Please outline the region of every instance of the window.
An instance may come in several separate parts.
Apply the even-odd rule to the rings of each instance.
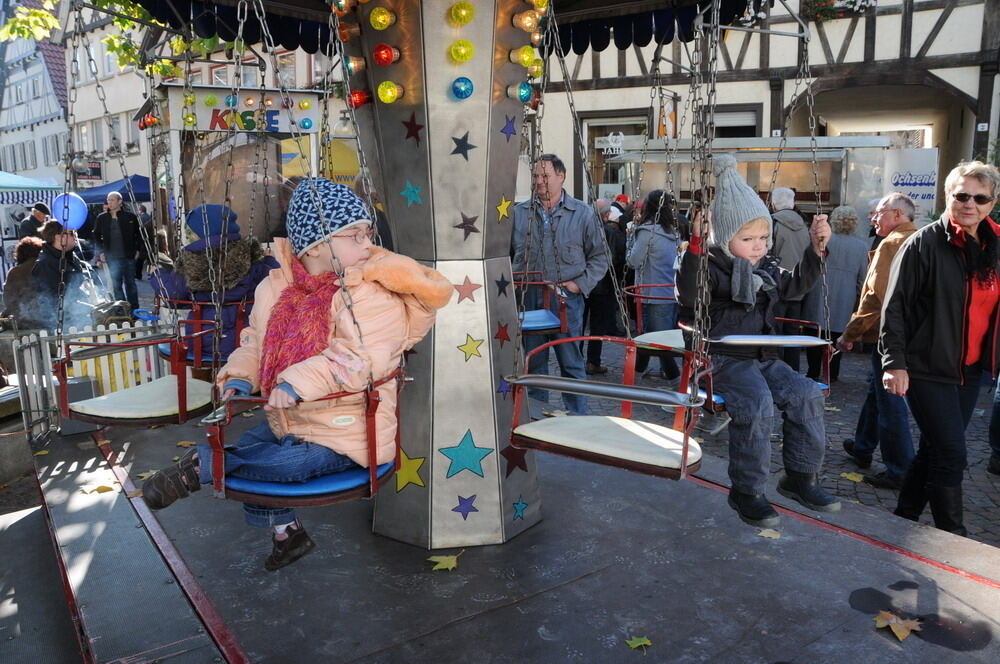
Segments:
[[[79,152],[89,152],[91,148],[89,125],[86,123],[82,123],[77,126],[77,131],[76,150]]]
[[[15,103],[19,103],[23,102],[23,92],[21,83],[14,86],[14,97]]]
[[[110,118],[109,127],[109,150],[117,152],[121,149],[121,116],[114,116]]]
[[[42,151],[43,163],[46,167],[52,165],[50,154],[50,144],[49,137],[42,137]]]
[[[296,69],[296,58],[294,52],[290,52],[279,53],[276,58],[277,62],[277,68],[275,78],[275,86],[279,88],[283,86],[288,89],[292,89],[297,87]]]
[[[128,141],[126,146],[127,152],[138,152],[140,149],[140,133],[136,122],[130,121],[130,118],[134,116],[135,112],[126,114],[126,126],[128,129]]]
[[[190,72],[189,79],[191,84],[194,85],[201,84],[204,79],[204,71],[200,69],[195,69]]]
[[[211,83],[214,85],[229,85],[228,71],[227,67],[224,65],[211,68]]]
[[[36,99],[40,97],[40,82],[38,77],[31,79],[31,94],[32,98]]]
[[[107,44],[103,45],[104,55],[104,65],[105,75],[111,76],[117,73],[117,56],[109,50]]]
[[[26,170],[32,170],[38,168],[36,146],[34,140],[29,140],[24,143],[26,162]]]
[[[97,152],[104,150],[104,143],[103,139],[104,133],[102,126],[103,120],[93,120],[91,123],[91,135],[93,144],[92,149]]]
[[[241,79],[236,83],[242,88],[259,87],[259,69],[255,61],[244,61],[244,63],[240,68]]]
[[[25,143],[18,143],[15,147],[15,170],[18,171],[26,170],[25,147]]]

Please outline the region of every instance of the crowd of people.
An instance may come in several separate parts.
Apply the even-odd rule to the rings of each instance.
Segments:
[[[567,307],[566,336],[599,335],[621,335],[628,324],[637,333],[674,329],[680,320],[692,323],[696,300],[708,296],[709,339],[729,335],[802,334],[803,320],[817,325],[836,347],[825,373],[823,364],[830,350],[820,345],[808,349],[805,373],[801,373],[799,347],[709,345],[715,393],[724,398],[729,419],[730,505],[746,523],[763,527],[778,523],[778,515],[764,494],[770,463],[773,408],[783,411],[783,473],[777,491],[816,511],[836,511],[840,503],[821,488],[820,477],[826,446],[821,379],[838,382],[842,355],[865,343],[870,348],[871,378],[854,437],[843,441],[844,452],[862,468],[869,468],[878,448],[886,470],[863,477],[867,484],[900,492],[896,515],[916,520],[929,504],[937,528],[964,535],[961,482],[967,465],[965,432],[981,387],[997,379],[1000,323],[997,226],[988,216],[996,201],[1000,174],[995,166],[969,161],[954,168],[945,181],[946,208],[940,218],[918,231],[913,200],[896,192],[869,203],[872,243],[858,237],[859,213],[850,205],[807,218],[797,206],[793,189],[778,187],[770,193],[770,206],[741,178],[731,155],[715,157],[716,181],[709,210],[696,198],[683,214],[669,192],[653,191],[634,205],[624,196],[587,205],[564,191],[565,165],[556,155],[543,155],[533,174],[534,199],[516,206],[511,251],[514,272],[537,271],[564,296],[550,299],[551,308]],[[606,373],[599,342],[555,346],[560,373],[571,379]],[[655,373],[641,353],[636,365],[645,380],[665,380],[665,388],[677,388],[678,366],[666,359]],[[995,399],[988,472],[1000,475],[1000,399]],[[622,320],[615,299],[627,285],[640,296],[628,301],[632,321]],[[568,414],[587,413],[583,397],[563,394]],[[531,373],[548,373],[548,354],[539,353],[527,367]],[[698,265],[708,259],[708,294],[697,290]],[[525,310],[543,306],[538,286],[524,293]],[[546,342],[545,336],[528,336],[524,343],[528,351]],[[921,432],[914,452],[910,416]],[[547,403],[546,391],[530,390],[530,397]]]

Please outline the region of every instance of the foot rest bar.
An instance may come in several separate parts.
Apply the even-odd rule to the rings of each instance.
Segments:
[[[505,379],[508,383],[527,387],[558,391],[589,396],[600,397],[658,406],[697,407],[704,403],[704,398],[670,391],[650,388],[544,375],[527,374],[519,376],[510,376]]]

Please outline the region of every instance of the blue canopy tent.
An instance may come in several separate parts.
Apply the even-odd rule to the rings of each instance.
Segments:
[[[76,193],[89,205],[104,203],[111,192],[119,192],[125,201],[129,203],[129,186],[124,178],[98,187],[78,190]],[[147,202],[151,200],[150,178],[140,175],[131,175],[127,179],[131,185],[131,189],[134,194],[136,202]]]

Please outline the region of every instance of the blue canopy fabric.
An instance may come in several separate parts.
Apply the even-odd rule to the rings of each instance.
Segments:
[[[126,202],[130,201],[129,188],[125,178],[102,186],[86,189],[81,189],[76,192],[88,204],[100,204],[105,202],[109,193],[118,191]],[[150,178],[140,175],[132,175],[127,178],[131,184],[132,191],[137,202],[151,202]]]

